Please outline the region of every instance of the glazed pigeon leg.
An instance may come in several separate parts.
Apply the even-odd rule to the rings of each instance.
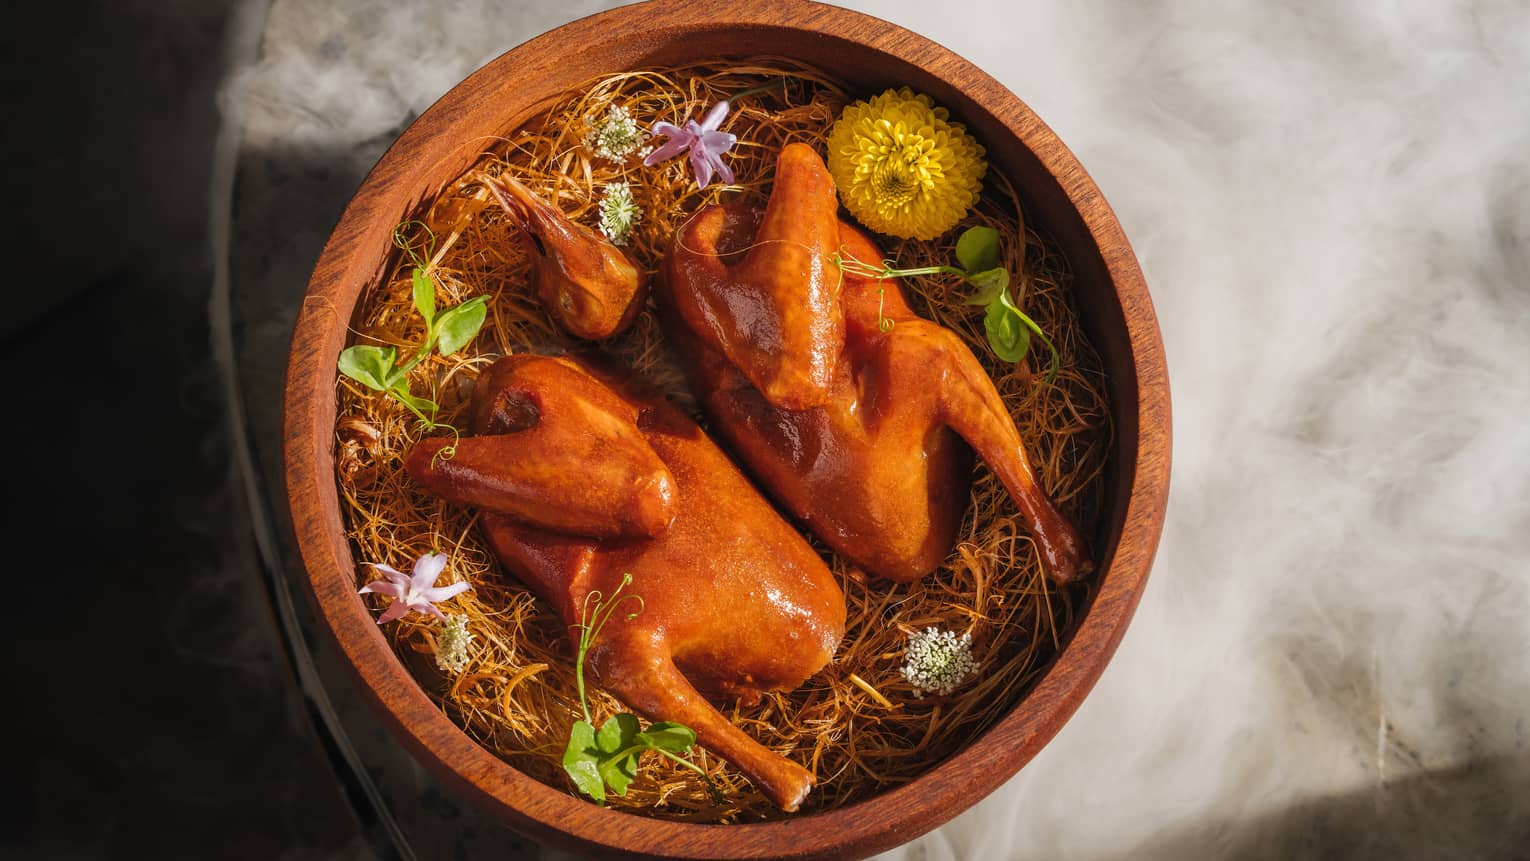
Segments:
[[[500,360],[481,380],[474,407],[476,440],[504,440],[498,452],[515,461],[532,461],[555,455],[560,435],[528,435],[520,398],[528,392],[537,396],[537,425],[565,412],[589,422],[590,389],[600,389],[626,408],[617,410],[605,400],[594,421],[626,440],[635,434],[674,480],[677,510],[671,525],[654,538],[593,538],[533,524],[525,512],[500,514],[494,498],[483,500],[480,524],[493,552],[507,568],[555,606],[572,634],[587,596],[594,590],[610,597],[628,573],[633,583],[624,593],[642,597],[641,613],[614,613],[587,657],[595,679],[628,706],[650,719],[682,722],[696,730],[701,744],[726,759],[783,809],[795,810],[814,783],[810,772],[763,747],[727,720],[699,692],[729,694],[751,702],[765,691],[794,689],[828,662],[845,628],[845,603],[837,582],[811,547],[764,501],[744,477],[695,424],[661,398],[584,361],[522,355]],[[413,452],[407,462],[409,473],[428,488],[452,487],[440,472],[443,461]],[[566,473],[567,481],[581,487],[613,481],[620,486],[601,491],[620,499],[628,490],[616,472],[599,469]],[[497,467],[479,462],[476,469],[493,474]]]
[[[832,178],[812,148],[795,142],[784,147],[778,158],[778,181],[749,248],[738,261],[726,259],[718,248],[727,224],[717,208],[704,209],[684,230],[687,254],[675,257],[674,308],[700,340],[726,357],[773,405],[785,409],[802,409],[826,404],[843,336],[843,316],[838,295],[839,273],[831,258],[837,248],[837,202]]]
[[[907,303],[900,287],[890,282],[852,278],[846,281],[845,301],[852,334],[850,351],[875,363],[881,398],[898,398],[911,391],[928,393],[930,420],[955,430],[993,471],[1020,510],[1048,572],[1059,582],[1073,582],[1092,568],[1083,539],[1038,484],[1014,421],[984,368],[956,333],[916,315]],[[861,259],[880,259],[873,244],[847,225],[843,237],[846,249]],[[878,313],[894,321],[892,330],[884,334],[878,325]]]
[[[482,180],[504,210],[521,226],[524,245],[531,260],[536,289],[543,306],[564,329],[579,338],[597,340],[610,337],[626,329],[641,308],[647,293],[647,279],[626,254],[593,230],[572,221],[513,178],[503,174],[497,178],[485,176]]]
[[[728,720],[700,694],[671,659],[657,652],[647,665],[629,660],[626,656],[643,652],[647,648],[639,631],[635,643],[630,635],[607,645],[614,658],[602,654],[592,654],[591,665],[600,668],[602,683],[633,709],[651,718],[677,722],[694,729],[701,745],[721,756],[749,778],[771,802],[787,812],[796,811],[813,787],[814,778],[806,769],[760,745]]]
[[[844,276],[841,295],[845,334],[825,404],[807,410],[782,409],[684,313],[685,297],[699,289],[691,282],[702,272],[703,288],[715,289],[698,257],[728,255],[758,242],[759,211],[743,204],[709,207],[679,232],[659,284],[661,316],[717,432],[775,498],[833,548],[872,574],[905,583],[938,568],[950,551],[969,497],[972,448],[990,465],[1015,500],[1052,578],[1065,583],[1090,570],[1084,542],[1038,486],[1013,422],[981,365],[957,335],[913,313],[897,284]],[[775,232],[779,244],[759,246],[748,253],[766,259],[779,247],[841,248],[864,262],[883,259],[873,244],[851,226],[803,218]],[[833,202],[833,187],[823,188],[812,166],[782,158],[770,206],[782,199],[818,198],[819,207]],[[893,323],[884,333],[879,317]]]

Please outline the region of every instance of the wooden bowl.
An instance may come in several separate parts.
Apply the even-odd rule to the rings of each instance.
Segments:
[[[929,40],[870,16],[801,0],[756,4],[701,0],[676,0],[615,9],[558,28],[499,57],[456,86],[409,127],[377,164],[348,205],[315,267],[295,329],[285,393],[285,459],[292,522],[320,613],[383,720],[420,760],[461,793],[534,839],[596,854],[696,858],[857,858],[899,845],[945,822],[1001,785],[1055,735],[1097,680],[1121,639],[1143,590],[1163,523],[1170,459],[1170,408],[1166,371],[1156,319],[1139,267],[1116,219],[1093,182],[1063,144],[1015,95],[973,65]],[[839,809],[760,824],[700,825],[669,822],[604,809],[520,773],[469,738],[431,701],[393,653],[356,591],[356,566],[345,536],[335,477],[336,362],[362,289],[383,275],[395,225],[475,162],[487,138],[514,130],[568,91],[601,74],[699,57],[780,54],[815,64],[867,94],[905,84],[930,95],[975,135],[1022,194],[1028,221],[1055,239],[1072,265],[1084,324],[1104,363],[1117,436],[1108,463],[1094,592],[1068,643],[1023,699],[983,736],[981,749],[965,748],[913,782]]]

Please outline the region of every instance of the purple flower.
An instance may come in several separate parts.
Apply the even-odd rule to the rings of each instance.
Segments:
[[[385,564],[366,563],[387,577],[387,581],[375,581],[367,584],[359,590],[359,594],[376,593],[393,597],[392,605],[376,620],[379,625],[403,617],[411,611],[432,615],[445,622],[447,617],[433,603],[448,600],[472,587],[465,581],[442,587],[434,587],[435,582],[446,566],[449,557],[440,553],[422,555],[415,564],[412,578]]]
[[[653,126],[652,134],[665,136],[669,139],[644,158],[644,165],[650,167],[689,150],[689,159],[699,188],[705,188],[711,181],[714,171],[726,183],[734,183],[734,173],[721,159],[721,155],[729,151],[737,140],[735,135],[717,130],[729,112],[730,104],[725,100],[714,105],[704,116],[700,124],[693,120],[688,120],[683,128],[667,122],[658,122]]]

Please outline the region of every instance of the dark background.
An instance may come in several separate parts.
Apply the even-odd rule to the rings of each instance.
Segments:
[[[8,794],[0,830],[0,857],[366,857],[372,851],[298,694],[247,523],[227,430],[226,391],[213,355],[208,318],[213,269],[208,233],[213,155],[220,120],[216,100],[235,3],[224,0],[133,0],[90,4],[25,4],[9,12],[0,33],[9,115],[5,157],[11,238],[6,313],[0,316],[0,361],[12,390],[6,424],[12,463],[10,511],[22,513],[10,533],[7,678],[13,730],[5,734]]]

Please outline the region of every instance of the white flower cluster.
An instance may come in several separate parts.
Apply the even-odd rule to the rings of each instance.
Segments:
[[[451,615],[447,619],[437,637],[436,652],[436,663],[441,670],[458,675],[466,668],[469,659],[468,650],[474,636],[467,628],[467,616]]]
[[[641,209],[635,202],[629,184],[624,182],[606,184],[604,195],[599,205],[599,227],[601,232],[616,245],[628,245],[633,227],[642,221],[643,213]]]
[[[649,136],[641,130],[626,108],[612,104],[602,118],[594,122],[590,131],[584,139],[584,145],[598,156],[619,163],[624,162],[637,151],[645,155],[649,148],[642,147]]]
[[[909,636],[905,649],[905,664],[902,668],[903,677],[914,686],[915,697],[924,697],[928,692],[945,697],[976,672],[977,666],[971,655],[971,633],[964,633],[958,638],[954,633],[930,627]]]

